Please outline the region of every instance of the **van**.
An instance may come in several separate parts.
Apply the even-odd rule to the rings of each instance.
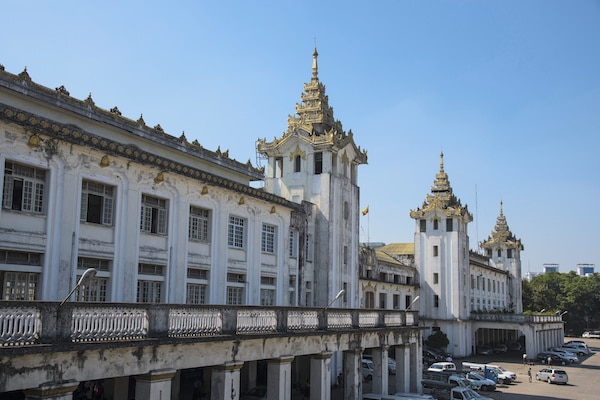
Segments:
[[[428,369],[428,371],[456,371],[456,366],[454,363],[448,362],[439,362],[432,364]]]

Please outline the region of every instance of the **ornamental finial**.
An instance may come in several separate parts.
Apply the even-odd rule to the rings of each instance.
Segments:
[[[318,79],[318,66],[317,62],[318,54],[316,46],[316,43],[315,46],[313,54],[312,73],[312,78],[314,79]]]

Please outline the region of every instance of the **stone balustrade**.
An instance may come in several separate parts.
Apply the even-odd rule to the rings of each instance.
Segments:
[[[346,309],[326,309],[318,308],[205,305],[144,304],[138,303],[82,303],[72,302],[61,305],[56,302],[32,302],[4,301],[0,306],[0,346],[18,346],[38,344],[54,344],[62,342],[96,342],[188,337],[217,337],[225,335],[269,334],[282,333],[291,334],[317,330],[340,330],[388,328],[402,326],[418,326],[418,315],[415,311]]]

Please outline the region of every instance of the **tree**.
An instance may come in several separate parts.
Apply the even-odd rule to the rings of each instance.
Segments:
[[[433,348],[444,349],[448,346],[449,342],[449,340],[446,334],[440,330],[438,330],[433,334],[428,337],[425,341],[426,345]]]

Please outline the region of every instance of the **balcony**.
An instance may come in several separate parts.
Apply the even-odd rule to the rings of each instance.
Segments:
[[[48,347],[70,343],[91,343],[103,344],[136,340],[163,340],[168,341],[191,338],[200,338],[204,340],[222,340],[233,336],[241,338],[246,335],[276,335],[280,336],[305,335],[309,332],[321,333],[371,329],[413,328],[418,326],[418,311],[314,308],[208,305],[146,304],[132,303],[66,303],[60,306],[58,302],[34,302],[2,301],[0,308],[0,348],[7,348]]]

